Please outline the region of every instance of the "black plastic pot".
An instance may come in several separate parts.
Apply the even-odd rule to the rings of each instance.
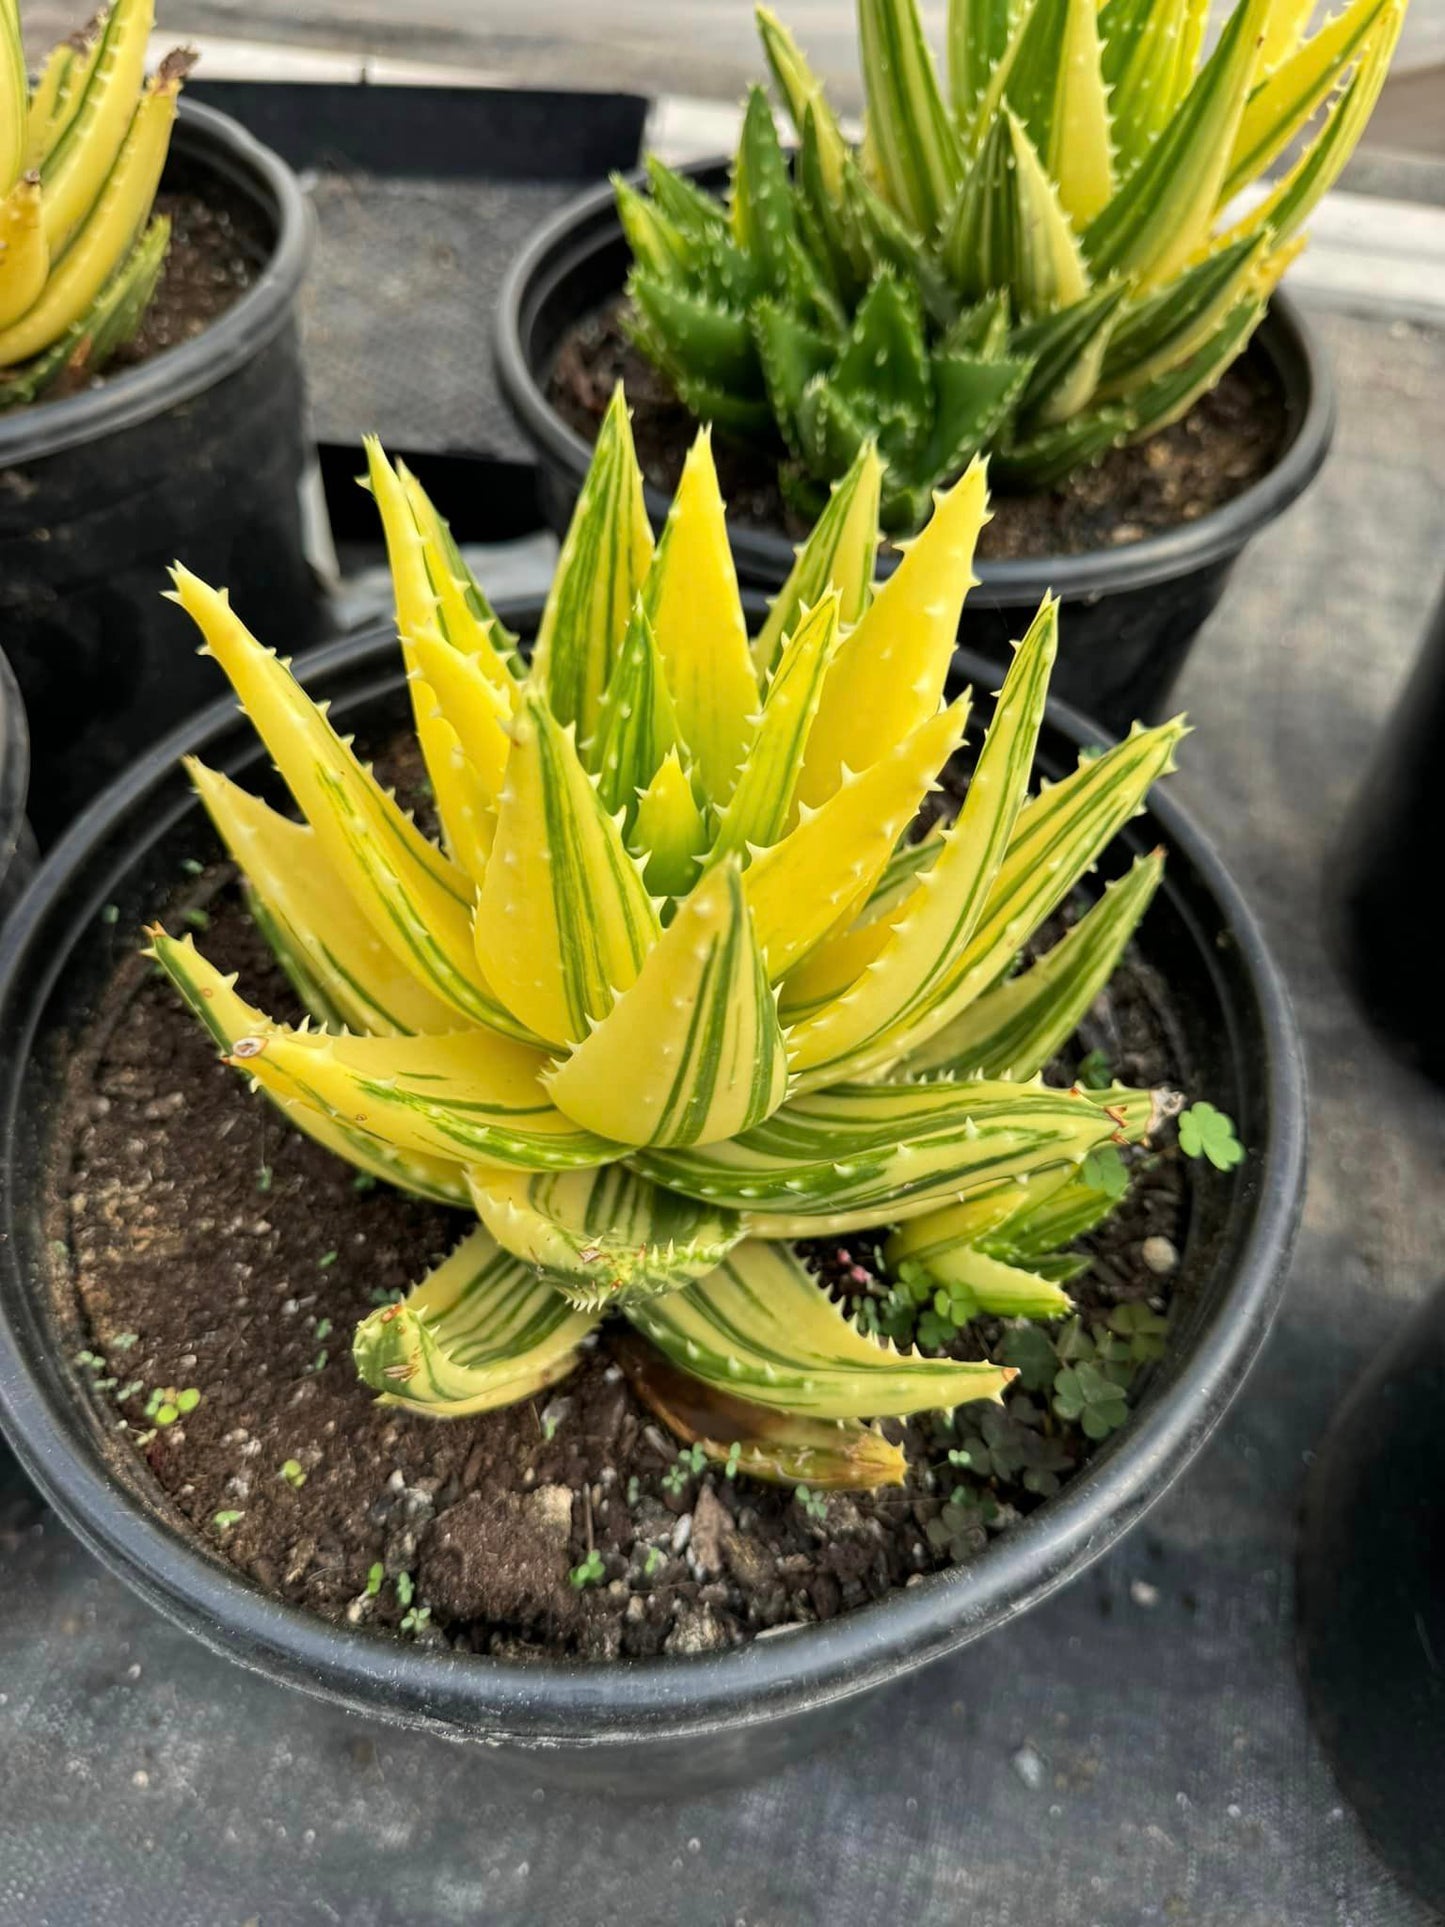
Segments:
[[[242,616],[264,617],[288,652],[316,641],[325,630],[325,599],[304,551],[301,491],[311,461],[295,308],[312,241],[309,210],[287,166],[228,118],[183,99],[163,186],[239,198],[254,210],[268,239],[269,254],[251,289],[198,337],[76,395],[0,415],[0,635],[26,700],[33,746],[32,821],[47,844],[86,800],[213,693],[211,674],[197,659],[189,621],[163,598],[167,566],[178,557],[210,581],[228,583]]]
[[[29,774],[29,740],[23,701],[7,661],[0,654],[0,925],[4,921],[35,870],[36,848],[26,815]]]
[[[1404,1058],[1439,1083],[1445,1084],[1445,1003],[1441,1000],[1437,960],[1438,892],[1432,885],[1445,841],[1445,794],[1440,787],[1440,762],[1445,753],[1445,595],[1441,593],[1415,668],[1376,750],[1368,776],[1353,803],[1328,881],[1329,923],[1337,954],[1369,1021]]]
[[[1445,1483],[1441,1477],[1440,1416],[1445,1406],[1445,1291],[1443,1286],[1405,1325],[1348,1396],[1322,1442],[1306,1487],[1299,1569],[1299,1656],[1313,1718],[1337,1779],[1383,1857],[1428,1902],[1445,1915],[1445,1837],[1439,1823],[1445,1795]]]
[[[49,1130],[65,1057],[121,953],[174,888],[182,859],[214,855],[214,840],[175,760],[185,750],[251,782],[268,768],[249,726],[226,697],[152,751],[86,812],[52,854],[0,943],[0,1419],[35,1483],[91,1548],[135,1589],[210,1645],[272,1678],[385,1718],[530,1753],[530,1769],[543,1776],[659,1793],[759,1771],[807,1748],[850,1701],[978,1638],[1064,1584],[1136,1522],[1209,1438],[1260,1348],[1279,1300],[1301,1196],[1305,1156],[1304,1071],[1288,1000],[1253,919],[1205,838],[1171,802],[1161,800],[1130,825],[1104,867],[1112,871],[1159,842],[1171,850],[1168,875],[1140,938],[1167,991],[1168,1019],[1189,1083],[1231,1112],[1252,1155],[1234,1174],[1198,1173],[1171,1344],[1130,1421],[1065,1489],[975,1560],[831,1622],[716,1656],[621,1664],[536,1666],[439,1652],[332,1626],[263,1594],[183,1528],[143,1465],[96,1408],[71,1360],[84,1341],[68,1291],[52,1286],[43,1206]],[[341,730],[379,739],[405,722],[404,682],[394,638],[379,631],[318,650],[300,669]],[[1062,775],[1095,732],[1067,710],[1054,708],[1043,733],[1041,772]],[[536,632],[536,602],[502,611],[523,634]]]
[[[1061,645],[1053,685],[1058,696],[1119,735],[1136,719],[1159,720],[1196,634],[1219,600],[1233,565],[1248,542],[1286,509],[1316,475],[1327,452],[1336,419],[1333,389],[1319,349],[1295,303],[1278,294],[1250,352],[1266,365],[1280,391],[1286,418],[1285,443],[1273,470],[1233,500],[1192,522],[1109,551],[1025,560],[979,562],[960,628],[960,643],[1002,666],[1048,590],[1062,597]],[[621,293],[630,261],[609,185],[583,194],[540,230],[510,270],[497,310],[494,345],[500,384],[519,422],[538,452],[543,510],[559,533],[564,530],[591,455],[590,445],[555,411],[544,391],[558,348],[572,326]],[[730,538],[742,582],[776,592],[791,568],[795,547],[783,533],[733,525]],[[710,190],[722,189],[728,164],[709,162],[685,170]],[[668,507],[664,496],[649,489],[648,508],[658,526]],[[895,565],[896,551],[880,557],[880,573]]]

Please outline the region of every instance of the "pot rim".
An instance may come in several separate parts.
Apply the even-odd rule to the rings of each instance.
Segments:
[[[313,249],[314,229],[311,209],[291,168],[231,117],[182,95],[172,141],[174,155],[205,162],[266,210],[276,229],[269,257],[257,277],[234,304],[194,337],[78,394],[51,401],[41,401],[0,416],[0,467],[32,462],[133,427],[198,395],[253,358],[289,319]]]
[[[1270,360],[1284,396],[1288,439],[1273,467],[1238,495],[1198,518],[1117,548],[1010,560],[975,560],[974,606],[1035,606],[1046,592],[1073,599],[1147,588],[1235,555],[1258,531],[1285,511],[1318,474],[1334,435],[1337,411],[1333,382],[1322,347],[1298,303],[1277,289],[1255,341]],[[579,486],[592,456],[592,446],[556,412],[541,390],[522,332],[537,282],[563,283],[585,255],[622,234],[610,182],[577,196],[540,226],[512,262],[497,300],[492,347],[501,388],[521,427],[549,463]],[[740,572],[750,563],[758,580],[764,570],[781,582],[792,565],[795,545],[784,533],[730,524],[730,537]],[[730,160],[720,157],[688,164],[678,171],[711,187],[726,175]],[[669,505],[666,495],[648,485],[645,490],[649,513],[659,527]],[[645,185],[645,170],[637,169],[625,177],[634,187]]]
[[[822,1624],[715,1655],[625,1662],[530,1665],[411,1646],[331,1624],[267,1594],[170,1526],[109,1474],[93,1446],[77,1439],[73,1401],[59,1382],[44,1384],[15,1328],[14,1312],[27,1298],[8,1225],[15,1206],[9,1176],[18,1083],[45,1006],[86,923],[71,922],[68,942],[50,947],[44,981],[23,999],[27,1049],[0,1069],[0,1418],[19,1459],[56,1511],[115,1574],[219,1653],[318,1696],[382,1718],[471,1739],[590,1749],[761,1724],[853,1697],[968,1643],[1045,1597],[1099,1557],[1172,1483],[1211,1435],[1262,1346],[1280,1300],[1302,1199],[1306,1144],[1304,1062],[1287,992],[1255,920],[1207,838],[1172,801],[1152,798],[1147,810],[1213,900],[1233,939],[1266,1044],[1266,1126],[1258,1171],[1259,1203],[1232,1277],[1158,1404],[1140,1410],[1113,1449],[1090,1462],[1043,1508],[991,1543],[987,1554]],[[0,1012],[8,1013],[28,951],[69,893],[72,874],[99,846],[119,842],[174,778],[181,753],[216,754],[245,722],[227,694],[157,744],[83,812],[48,857],[0,936]],[[295,665],[302,683],[314,687],[348,675],[342,694],[359,700],[402,684],[392,628],[388,623],[310,652]],[[1098,743],[1101,732],[1064,705],[1051,704],[1046,721],[1078,743]],[[541,608],[536,597],[501,604],[502,619],[525,630]],[[985,688],[993,672],[979,658],[963,656],[964,668]]]

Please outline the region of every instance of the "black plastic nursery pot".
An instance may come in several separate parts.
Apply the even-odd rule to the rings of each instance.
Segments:
[[[304,547],[302,497],[311,456],[297,326],[297,299],[312,243],[309,211],[292,172],[226,116],[183,99],[162,184],[253,213],[266,250],[251,286],[198,336],[77,394],[0,414],[0,630],[29,713],[34,761],[32,817],[43,844],[51,841],[84,802],[212,694],[212,677],[197,659],[190,623],[162,597],[168,565],[178,558],[211,581],[229,583],[239,610],[266,617],[288,651],[305,646],[325,633],[325,600]]]
[[[23,701],[8,662],[0,655],[0,925],[8,915],[34,871],[36,855],[34,840],[26,815],[30,760],[29,739]]]
[[[979,583],[968,596],[960,628],[960,645],[1002,665],[1047,591],[1061,597],[1061,646],[1052,684],[1057,696],[1119,735],[1135,720],[1160,720],[1195,636],[1222,596],[1230,572],[1248,542],[1285,511],[1313,479],[1325,458],[1335,425],[1335,401],[1327,366],[1302,313],[1288,297],[1277,295],[1250,351],[1266,364],[1280,392],[1286,427],[1275,467],[1236,498],[1197,519],[1133,543],[1091,553],[975,563]],[[500,384],[518,420],[538,452],[543,510],[559,533],[564,530],[588,465],[592,448],[553,408],[545,390],[558,349],[573,326],[621,294],[631,260],[610,185],[586,192],[541,229],[513,265],[498,305],[494,345]],[[747,585],[776,592],[793,564],[794,544],[784,533],[733,524],[730,535],[740,578]],[[725,187],[729,164],[717,160],[682,170],[715,192]],[[659,527],[667,509],[666,497],[649,488],[648,509]],[[896,550],[880,555],[880,574],[896,565]]]
[[[1211,1436],[1259,1350],[1279,1301],[1303,1188],[1306,1122],[1302,1057],[1286,993],[1253,919],[1209,843],[1172,802],[1162,797],[1130,825],[1102,865],[1113,874],[1142,849],[1167,845],[1169,870],[1138,939],[1167,990],[1181,1067],[1234,1118],[1250,1157],[1231,1174],[1205,1170],[1195,1180],[1170,1345],[1127,1424],[1061,1492],[974,1559],[830,1621],[714,1655],[600,1663],[523,1664],[429,1648],[329,1624],[264,1593],[195,1537],[86,1389],[73,1355],[86,1342],[69,1282],[57,1283],[45,1225],[46,1175],[66,1059],[131,936],[165,904],[184,859],[215,855],[214,839],[176,759],[189,751],[244,781],[263,782],[267,766],[250,727],[227,696],[154,748],[86,811],[52,853],[0,941],[0,1420],[38,1488],[104,1562],[153,1604],[215,1649],[270,1677],[378,1717],[524,1753],[537,1776],[654,1794],[756,1773],[809,1747],[857,1698],[980,1638],[1061,1586],[1133,1526]],[[408,701],[394,636],[380,629],[316,650],[299,672],[340,730],[378,741],[405,722]],[[1070,711],[1055,706],[1043,732],[1039,774],[1061,775],[1097,732]],[[535,633],[541,607],[531,601],[501,611],[523,635]],[[967,658],[964,667],[987,687],[986,666]]]

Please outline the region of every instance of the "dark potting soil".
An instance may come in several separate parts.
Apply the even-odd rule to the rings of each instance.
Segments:
[[[906,1486],[808,1498],[692,1464],[634,1394],[604,1326],[567,1382],[513,1409],[448,1423],[378,1406],[351,1366],[350,1333],[361,1316],[405,1292],[471,1228],[471,1219],[373,1184],[300,1135],[216,1058],[208,1038],[143,958],[127,955],[74,1048],[54,1144],[48,1224],[64,1318],[77,1334],[78,1361],[113,1430],[144,1456],[176,1518],[265,1589],[337,1621],[507,1657],[615,1657],[716,1650],[768,1631],[830,1617],[976,1551],[1060,1486],[1096,1446],[1052,1408],[1053,1377],[1065,1362],[1095,1353],[1136,1394],[1150,1341],[1117,1336],[1120,1320],[1167,1313],[1185,1241],[1188,1177],[1168,1125],[1135,1167],[1132,1193],[1091,1242],[1093,1267],[1071,1286],[1081,1315],[1061,1333],[980,1320],[959,1334],[955,1354],[1012,1356],[1021,1370],[1001,1409],[981,1404],[887,1428],[909,1454]],[[1131,954],[1054,1076],[1067,1083],[1083,1050],[1102,1050],[1116,1076],[1137,1085],[1179,1085],[1184,1069],[1162,984]],[[240,972],[243,994],[293,1022],[302,1013],[242,907],[228,865],[184,882],[163,914],[172,930],[191,926],[215,963]],[[809,1246],[804,1254],[838,1297],[880,1296],[874,1242],[857,1237]]]
[[[991,519],[979,541],[980,558],[1002,560],[1084,553],[1131,543],[1193,520],[1223,505],[1271,470],[1282,448],[1286,422],[1282,395],[1262,355],[1247,351],[1181,421],[1140,443],[1114,450],[1051,489],[1020,494],[994,489]],[[675,489],[697,425],[665,379],[628,340],[621,326],[620,300],[584,319],[565,335],[547,380],[546,395],[567,423],[590,442],[595,440],[608,400],[619,379],[626,384],[639,460],[649,482],[670,496]],[[784,532],[796,542],[808,528],[783,501],[772,457],[726,440],[719,432],[713,444],[722,492],[732,515],[745,526]]]

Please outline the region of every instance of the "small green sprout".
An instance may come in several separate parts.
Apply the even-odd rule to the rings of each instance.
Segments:
[[[321,1373],[325,1368],[330,1354],[326,1347],[322,1347],[317,1352],[308,1370],[314,1375]]]
[[[279,1469],[279,1476],[298,1491],[306,1483],[307,1473],[296,1458],[288,1458]]]
[[[111,1347],[113,1351],[125,1352],[133,1348],[139,1341],[139,1333],[128,1331],[116,1335],[111,1341]]]
[[[1077,1420],[1088,1438],[1101,1440],[1120,1427],[1128,1417],[1127,1400],[1123,1389],[1109,1378],[1100,1367],[1082,1359],[1078,1364],[1064,1367],[1056,1376],[1053,1403],[1055,1412],[1067,1421]]]
[[[814,1523],[823,1521],[827,1514],[827,1503],[825,1495],[813,1492],[806,1484],[800,1484],[795,1487],[794,1496],[797,1503]]]
[[[368,1301],[374,1308],[382,1308],[401,1302],[405,1293],[399,1288],[386,1289],[373,1287],[368,1294]]]
[[[423,1605],[410,1608],[405,1613],[399,1624],[399,1629],[405,1633],[415,1633],[420,1631],[431,1621],[431,1608]]]
[[[103,924],[114,925],[118,922],[119,914],[119,908],[114,902],[104,906],[100,913],[100,919]]]
[[[1108,1089],[1114,1081],[1111,1061],[1102,1049],[1095,1048],[1087,1053],[1079,1062],[1076,1080],[1084,1089],[1096,1091]]]
[[[354,1192],[364,1195],[376,1189],[379,1181],[374,1174],[367,1172],[359,1172],[352,1178],[352,1187]]]
[[[644,1560],[643,1571],[644,1577],[651,1579],[662,1569],[666,1562],[666,1556],[661,1547],[654,1544],[649,1546]]]
[[[374,1597],[378,1595],[384,1580],[385,1574],[384,1564],[380,1561],[376,1561],[369,1568],[365,1590],[367,1596]]]
[[[680,1449],[675,1461],[663,1476],[662,1481],[664,1489],[674,1496],[680,1495],[690,1479],[699,1475],[706,1469],[707,1457],[701,1445],[696,1444]]]
[[[324,1270],[331,1268],[337,1261],[340,1255],[338,1249],[333,1248],[322,1255],[318,1260],[318,1268]]]
[[[222,1510],[215,1513],[213,1523],[218,1532],[224,1533],[237,1523],[245,1514],[239,1510]]]
[[[204,873],[204,866],[201,861],[193,857],[187,857],[182,859],[180,867],[184,873],[193,876],[198,876]]]
[[[605,1565],[600,1551],[594,1547],[581,1562],[570,1570],[569,1579],[572,1586],[579,1591],[601,1583],[605,1578]]]
[[[200,1404],[201,1394],[196,1388],[177,1389],[168,1387],[153,1389],[144,1409],[144,1416],[156,1426],[164,1428],[174,1424],[180,1417],[193,1411]]]
[[[268,1163],[263,1162],[259,1168],[256,1185],[256,1189],[263,1194],[268,1193],[272,1190],[273,1180],[273,1167]]]
[[[207,911],[198,906],[190,906],[183,910],[181,920],[194,928],[204,931],[210,928],[211,919]]]
[[[1220,1171],[1228,1171],[1242,1162],[1247,1152],[1238,1140],[1232,1118],[1207,1102],[1199,1100],[1180,1113],[1178,1120],[1179,1145],[1184,1154],[1194,1159],[1203,1156]]]
[[[551,1442],[555,1437],[561,1422],[561,1415],[554,1411],[550,1411],[541,1418],[540,1423],[541,1432],[544,1442]]]
[[[724,1478],[729,1481],[735,1481],[740,1467],[742,1448],[741,1441],[735,1440],[730,1444],[726,1460],[722,1468]]]
[[[323,1341],[329,1337],[333,1329],[332,1320],[328,1317],[323,1317],[317,1321],[315,1328],[315,1336],[318,1341]]]
[[[409,1571],[403,1570],[396,1575],[395,1590],[399,1604],[404,1608],[409,1607],[413,1602],[415,1590],[413,1579]]]
[[[629,1475],[626,1488],[626,1500],[629,1508],[636,1508],[641,1492],[641,1482],[637,1474]]]

